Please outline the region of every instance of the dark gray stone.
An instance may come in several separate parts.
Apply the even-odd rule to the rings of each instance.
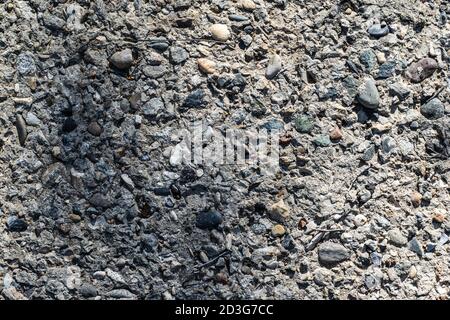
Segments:
[[[103,195],[99,193],[96,193],[91,197],[89,201],[92,205],[96,207],[107,208],[111,206],[112,204],[111,200],[106,196]]]
[[[196,226],[201,229],[212,229],[216,228],[223,222],[223,218],[221,214],[219,212],[215,211],[208,211],[206,212],[201,212],[197,215],[196,222]]]
[[[378,78],[383,79],[385,79],[391,77],[395,75],[396,65],[397,65],[396,61],[387,61],[380,66],[378,74]]]
[[[197,89],[190,93],[186,98],[182,106],[184,108],[197,108],[203,106],[205,103],[205,93],[203,89]]]
[[[14,232],[22,232],[26,230],[27,230],[28,226],[27,222],[15,216],[10,216],[9,218],[8,216],[7,222],[6,222],[8,230]]]
[[[177,65],[182,63],[186,61],[189,57],[189,54],[184,48],[175,46],[170,48],[170,60],[173,64]]]
[[[363,51],[362,51],[359,57],[360,62],[362,63],[366,70],[370,71],[371,70],[372,70],[377,63],[377,58],[375,52],[371,49],[367,49]]]
[[[143,114],[146,116],[155,116],[162,112],[164,109],[164,103],[161,98],[157,97],[150,99],[143,107]]]
[[[319,246],[318,251],[319,262],[327,266],[332,266],[340,263],[344,261],[349,259],[351,255],[349,250],[342,245],[338,243],[330,242],[325,242]]]
[[[415,236],[414,238],[412,238],[408,244],[409,249],[414,252],[420,257],[422,257],[424,253],[424,251],[422,245]]]
[[[153,251],[157,248],[158,244],[158,240],[157,237],[153,234],[147,234],[149,235],[144,235],[142,238],[142,245],[144,249],[144,250],[152,252]]]
[[[27,127],[25,122],[22,116],[18,114],[16,116],[16,127],[18,135],[20,145],[23,146],[24,146],[26,141],[28,132],[27,131]]]
[[[85,283],[84,285],[83,283],[79,289],[79,292],[83,297],[88,298],[97,296],[98,292],[96,287],[91,284]]]
[[[426,118],[431,119],[438,119],[444,116],[445,112],[445,108],[442,102],[437,98],[433,98],[432,100],[421,106],[420,110],[423,116],[424,115]]]
[[[130,68],[133,62],[133,57],[132,52],[129,48],[122,50],[115,53],[111,56],[110,61],[116,68],[124,70]]]
[[[63,29],[65,25],[65,21],[62,19],[54,15],[48,14],[44,14],[42,20],[43,20],[43,24],[49,29],[53,31],[59,31]]]
[[[374,145],[370,145],[363,153],[361,157],[361,159],[367,162],[371,160],[375,154],[375,147]]]
[[[74,131],[77,127],[78,126],[76,122],[73,118],[70,117],[65,119],[62,127],[62,131],[66,133],[68,133]]]
[[[192,3],[191,2],[193,1],[189,0],[176,0],[173,5],[175,11],[181,11],[189,9]]]
[[[352,76],[348,76],[343,80],[343,84],[347,91],[350,97],[353,98],[357,95],[358,91],[358,83],[356,79]]]

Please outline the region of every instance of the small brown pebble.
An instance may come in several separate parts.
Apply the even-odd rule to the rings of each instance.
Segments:
[[[290,132],[285,133],[284,135],[280,136],[279,141],[280,144],[283,145],[288,145],[292,140],[292,136]]]
[[[199,70],[207,74],[211,74],[216,72],[216,68],[215,70],[216,65],[215,62],[206,58],[199,58],[197,61]]]
[[[94,121],[89,124],[87,129],[89,133],[90,133],[95,136],[100,136],[102,129],[98,123]]]
[[[342,137],[342,131],[337,127],[336,127],[330,132],[329,136],[331,140],[340,140]]]
[[[75,214],[69,214],[69,219],[76,223],[81,221],[81,217],[79,215]]]
[[[37,82],[36,77],[30,77],[27,82],[28,84],[28,85],[32,91],[35,91],[37,86]]]
[[[228,283],[228,278],[226,274],[221,272],[215,275],[217,276],[215,277],[217,282],[219,283],[226,284]]]
[[[406,78],[408,78],[411,82],[416,83],[420,82],[431,76],[435,71],[438,67],[438,63],[434,59],[426,57],[422,59],[417,62],[413,63],[406,69],[405,74]]]
[[[435,222],[439,223],[443,223],[445,219],[445,214],[441,213],[442,212],[438,212],[434,214],[433,215],[432,220]]]
[[[64,234],[68,234],[69,233],[71,229],[71,225],[67,223],[63,223],[59,225],[58,224],[58,228],[60,232]]]
[[[411,196],[411,201],[414,207],[419,207],[421,203],[422,197],[422,195],[418,192],[413,192]]]
[[[301,218],[298,223],[298,228],[301,230],[305,229],[308,222],[307,221],[305,218]]]
[[[280,237],[284,235],[286,231],[285,232],[285,228],[282,225],[278,224],[274,226],[273,225],[272,232],[271,230],[273,236],[276,237]]]

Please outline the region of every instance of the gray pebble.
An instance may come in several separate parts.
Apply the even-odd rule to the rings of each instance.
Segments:
[[[16,64],[16,68],[20,75],[30,75],[35,73],[36,71],[36,67],[34,59],[32,55],[28,53],[20,53],[17,57]]]
[[[396,61],[387,61],[380,66],[377,77],[381,79],[385,79],[394,76],[395,74],[396,65],[397,65]]]
[[[301,133],[307,133],[311,132],[314,126],[314,122],[312,118],[308,116],[304,115],[301,115],[294,119],[294,126],[297,131]]]
[[[223,222],[223,218],[221,214],[219,212],[215,211],[208,211],[206,212],[201,212],[197,214],[196,222],[196,226],[201,229],[211,229],[216,228]]]
[[[62,19],[54,15],[50,14],[46,13],[48,14],[44,14],[42,20],[43,20],[43,24],[49,29],[53,31],[61,31],[64,27],[66,22]]]
[[[14,232],[21,232],[26,231],[28,227],[28,223],[21,219],[15,216],[9,216],[6,222],[8,230]]]
[[[358,93],[358,101],[365,107],[369,109],[377,109],[380,103],[380,97],[376,85],[375,81],[371,78],[367,78],[364,83],[360,86]]]
[[[108,292],[107,295],[112,298],[118,299],[133,300],[137,298],[135,294],[131,293],[129,290],[123,289],[115,289]]]
[[[143,68],[143,71],[144,75],[152,79],[157,79],[162,77],[167,72],[167,68],[163,65],[156,65],[154,66],[147,66]]]
[[[185,108],[197,108],[202,107],[205,103],[205,93],[203,89],[196,89],[189,94],[184,101],[183,105],[181,105]]]
[[[318,250],[318,254],[319,260],[322,264],[332,266],[342,262],[350,258],[350,251],[342,245],[337,243],[331,242],[325,242],[319,246]]]
[[[376,38],[380,38],[388,34],[389,32],[389,28],[386,24],[382,23],[383,24],[374,24],[368,28],[368,33],[372,36]]]
[[[397,145],[396,140],[389,136],[387,136],[383,138],[382,143],[382,149],[384,153],[388,153],[392,151]]]
[[[329,136],[328,134],[324,135],[326,134],[316,137],[313,141],[313,143],[317,146],[322,147],[326,147],[330,145],[331,143],[331,141]]]
[[[253,39],[249,34],[245,34],[240,37],[241,43],[242,43],[244,47],[248,47],[252,44],[253,40]]]
[[[424,251],[422,245],[415,236],[414,238],[412,238],[408,245],[409,249],[414,252],[420,257],[421,257],[424,255]]]
[[[83,297],[88,298],[97,296],[97,292],[98,292],[96,287],[90,284],[86,283],[84,285],[83,283],[79,289],[80,294],[83,296]]]
[[[161,98],[157,97],[154,98],[150,99],[143,107],[143,114],[147,116],[155,116],[164,111],[164,103]]]
[[[133,61],[133,57],[131,49],[127,48],[127,49],[122,50],[115,53],[111,56],[110,61],[113,65],[119,69],[123,70],[127,69],[132,66]]]
[[[106,196],[103,195],[99,193],[96,193],[91,197],[89,201],[92,205],[96,207],[107,208],[111,206],[112,204],[111,200]]]
[[[445,108],[442,102],[437,98],[434,98],[428,102],[420,107],[420,112],[421,110],[422,115],[429,119],[438,119],[444,116],[445,112]]]
[[[106,272],[104,271],[98,271],[94,272],[93,276],[95,279],[102,280],[106,277]]]
[[[189,54],[184,48],[175,46],[173,47],[171,47],[169,51],[170,53],[170,60],[173,64],[177,65],[182,63],[186,61],[189,57]]]
[[[248,17],[242,15],[232,14],[228,16],[230,20],[240,22],[247,21],[248,19]]]
[[[369,71],[373,69],[377,63],[377,58],[375,52],[371,49],[367,49],[363,51],[362,51],[359,57],[360,62],[364,65],[365,69]]]
[[[379,287],[381,283],[380,279],[374,275],[370,274],[369,274],[365,276],[365,280],[364,281],[367,288],[367,289],[372,290],[373,290]]]
[[[41,122],[37,116],[33,113],[32,112],[28,112],[25,120],[28,125],[33,126],[38,126],[42,123]]]
[[[394,83],[389,86],[390,93],[395,96],[396,96],[401,100],[402,100],[406,99],[409,95],[411,91],[405,86],[399,83]]]
[[[375,146],[373,144],[368,147],[368,148],[364,150],[363,154],[361,155],[361,159],[367,162],[371,160],[375,154]]]
[[[388,232],[388,237],[390,242],[397,246],[401,247],[406,245],[408,240],[407,239],[401,232],[401,231],[397,229],[393,229]]]
[[[100,125],[95,121],[94,121],[90,123],[87,128],[88,132],[95,136],[100,136],[102,132],[102,129]]]

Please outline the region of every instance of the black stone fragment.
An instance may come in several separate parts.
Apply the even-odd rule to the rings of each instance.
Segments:
[[[202,212],[197,215],[196,222],[196,226],[201,229],[212,229],[216,228],[222,223],[223,219],[222,215],[216,211],[209,211],[205,212]]]
[[[12,216],[7,219],[7,226],[9,231],[16,232],[22,232],[28,229],[28,225],[25,221],[18,218],[14,216]]]
[[[68,133],[73,131],[77,128],[77,124],[76,121],[72,118],[66,118],[66,119],[63,124],[62,131]]]
[[[204,99],[205,95],[205,91],[201,89],[197,89],[190,93],[186,98],[183,103],[182,107],[185,108],[197,108],[203,106],[205,103]]]

